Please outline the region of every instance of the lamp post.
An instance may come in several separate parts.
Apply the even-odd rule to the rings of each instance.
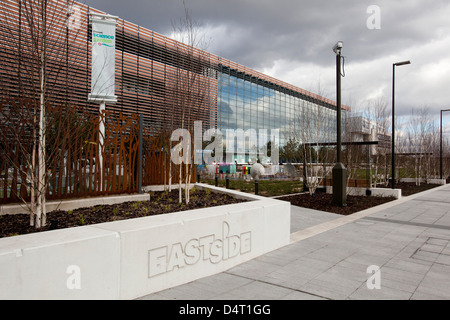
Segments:
[[[443,179],[443,139],[442,118],[443,112],[450,111],[450,109],[443,109],[445,110],[440,110],[440,179]]]
[[[333,197],[332,201],[333,205],[341,206],[346,206],[346,169],[342,163],[341,146],[341,50],[343,46],[343,42],[339,40],[333,48],[336,55],[336,69],[337,91],[337,158],[336,163],[332,170],[333,184]]]
[[[395,67],[398,66],[406,65],[412,63],[409,61],[404,61],[402,62],[398,62],[393,64],[393,71],[392,92],[392,152],[391,156],[392,178],[391,183],[392,189],[395,189]]]

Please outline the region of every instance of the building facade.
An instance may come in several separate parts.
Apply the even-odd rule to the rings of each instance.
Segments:
[[[281,147],[291,138],[306,142],[336,142],[336,103],[330,100],[213,54],[176,41],[130,22],[119,18],[116,27],[115,80],[115,93],[118,97],[118,102],[105,108],[128,114],[137,113],[143,115],[145,126],[154,130],[171,130],[182,127],[191,128],[194,121],[202,121],[204,129],[214,127],[223,131],[227,129],[279,130],[279,143]],[[90,13],[101,14],[105,13],[86,5],[68,0],[48,0],[45,7],[39,7],[39,1],[33,9],[26,1],[8,0],[3,2],[0,33],[0,55],[3,61],[0,70],[2,95],[17,96],[34,96],[39,92],[40,68],[45,68],[47,83],[46,98],[48,103],[62,102],[84,107],[96,112],[99,106],[87,100],[91,86],[91,50],[92,30],[89,19]],[[41,32],[47,35],[44,46],[34,46]],[[45,48],[45,64],[39,64],[43,48]],[[349,108],[343,106],[343,122]],[[30,19],[39,23],[30,25]]]
[[[385,154],[390,152],[392,136],[387,131],[385,125],[378,123],[358,114],[354,114],[346,119],[346,132],[347,134],[346,139],[350,142],[375,142],[378,144],[370,146],[370,154],[374,155],[379,154]]]

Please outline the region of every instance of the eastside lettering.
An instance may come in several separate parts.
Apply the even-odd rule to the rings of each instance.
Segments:
[[[238,235],[230,235],[230,227],[227,222],[223,222],[222,229],[222,236],[217,238],[215,234],[207,235],[202,237],[191,239],[185,243],[179,242],[169,246],[165,246],[149,250],[148,252],[149,264],[149,278],[174,270],[175,267],[180,268],[196,264],[201,260],[208,261],[211,263],[216,264],[222,261],[247,253],[251,251],[251,231],[245,232]]]

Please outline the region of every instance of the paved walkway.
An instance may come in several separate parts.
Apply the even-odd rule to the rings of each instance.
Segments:
[[[188,300],[229,299],[233,300],[312,299],[395,299],[403,300],[412,299],[450,299],[450,185],[446,185],[348,216],[344,216],[292,206],[291,233],[291,244],[247,262],[221,273],[186,284],[142,297],[141,299],[184,299]],[[369,266],[379,266],[379,273],[368,272]]]

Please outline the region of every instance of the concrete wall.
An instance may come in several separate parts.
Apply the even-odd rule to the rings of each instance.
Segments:
[[[161,215],[44,232],[0,239],[0,299],[131,299],[188,282],[226,270],[236,265],[288,244],[290,237],[290,203],[251,195],[233,191],[228,192],[254,201],[249,202]],[[213,188],[213,192],[225,192],[224,188]],[[199,184],[199,188],[207,187]]]
[[[438,178],[432,179],[423,179],[423,178],[419,180],[421,184],[426,184],[426,183],[430,184],[434,184],[445,185],[446,183],[446,179],[436,179]],[[414,178],[401,178],[400,180],[401,182],[405,182],[416,183],[416,179]]]
[[[57,201],[46,201],[46,208],[47,212],[58,210],[67,211],[85,207],[89,207],[99,205],[108,205],[127,202],[134,201],[148,201],[150,198],[150,194],[134,194],[120,195],[101,197],[93,197],[82,199],[61,200]],[[6,205],[0,205],[0,215],[5,214],[20,214],[29,213],[26,205],[22,204],[10,204]]]
[[[391,196],[397,199],[401,199],[401,189],[379,188],[371,188],[371,195],[373,196],[386,197],[391,197]],[[350,195],[361,196],[365,196],[367,188],[352,187],[348,187],[347,190],[347,194]],[[328,193],[332,193],[332,189],[331,185],[326,187],[326,192]]]
[[[428,178],[427,183],[431,184],[435,184],[444,185],[446,184],[446,179],[429,179]]]

